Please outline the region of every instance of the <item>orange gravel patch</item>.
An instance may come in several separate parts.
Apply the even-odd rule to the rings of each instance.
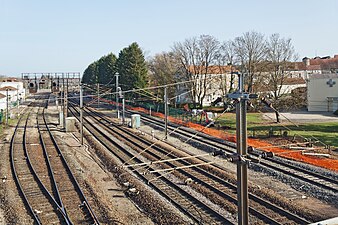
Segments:
[[[256,148],[264,148],[264,151],[269,151],[273,152],[277,155],[287,158],[303,162],[328,169],[338,171],[338,160],[325,158],[320,158],[313,156],[306,155],[302,155],[300,151],[297,151],[274,147],[273,145],[267,142],[260,140],[248,138],[248,145],[252,146]],[[212,128],[207,128],[204,126],[190,122],[185,122],[170,116],[168,116],[168,120],[174,123],[180,124],[191,128],[209,135],[220,138],[227,141],[236,142],[236,136],[228,133],[224,131],[216,130]],[[131,107],[132,110],[140,111],[149,114],[149,110],[139,107],[133,108]],[[161,113],[152,112],[152,115],[162,118],[165,116]]]

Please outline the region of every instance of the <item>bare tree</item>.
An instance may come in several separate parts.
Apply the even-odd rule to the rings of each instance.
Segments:
[[[207,76],[209,73],[209,67],[212,65],[216,58],[219,46],[219,41],[215,37],[208,35],[200,35],[202,36],[186,39],[183,43],[179,42],[174,44],[173,49],[177,58],[181,64],[182,71],[181,78],[190,82],[186,83],[187,90],[192,90],[189,92],[195,108],[197,103],[202,106],[203,101],[205,97],[207,91],[208,81]]]
[[[202,74],[199,80],[199,82],[200,82],[198,86],[199,88],[197,96],[198,97],[199,105],[203,106],[202,105],[202,104],[207,92],[207,85],[212,81],[207,78],[208,73],[210,75],[209,68],[215,61],[219,50],[219,46],[220,44],[218,40],[214,37],[209,35],[201,35],[198,42],[200,51],[200,56],[202,63],[200,67],[201,73]]]
[[[266,50],[265,45],[264,35],[254,31],[244,33],[242,36],[235,38],[233,43],[235,51],[236,57],[239,63],[238,68],[241,72],[245,74],[248,93],[253,91],[253,84],[255,80],[260,74],[262,70],[263,64],[265,57]]]
[[[280,122],[279,117],[277,110],[277,103],[280,98],[284,93],[282,92],[282,88],[285,83],[286,79],[290,77],[290,70],[292,61],[296,60],[297,55],[296,55],[294,47],[290,38],[286,39],[285,38],[281,38],[279,34],[272,34],[266,42],[266,49],[267,73],[268,76],[266,77],[267,81],[272,93],[272,104],[274,104],[274,109],[276,109],[276,118],[277,122]]]
[[[219,52],[217,58],[217,63],[219,67],[219,69],[222,73],[226,73],[229,72],[225,70],[226,66],[229,66],[231,75],[230,74],[229,89],[228,91],[227,81],[227,77],[225,76],[221,76],[221,83],[220,87],[223,95],[227,94],[229,92],[233,91],[234,88],[235,76],[233,73],[234,69],[234,65],[236,64],[235,51],[234,45],[233,41],[226,41],[225,43],[224,41],[220,47]]]
[[[152,58],[148,60],[148,63],[150,75],[150,85],[153,86],[158,86],[163,85],[170,84],[175,82],[175,76],[179,68],[179,63],[176,59],[173,52],[162,52],[164,53],[157,54]],[[164,90],[162,89],[156,89],[154,92],[155,96],[156,94],[156,99],[163,99],[164,94]],[[171,98],[175,95],[175,91],[174,88],[170,88],[168,94],[169,98]]]

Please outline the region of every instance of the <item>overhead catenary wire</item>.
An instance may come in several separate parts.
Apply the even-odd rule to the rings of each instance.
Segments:
[[[140,166],[144,166],[156,164],[166,162],[171,162],[175,161],[188,159],[201,157],[211,155],[208,153],[204,153],[206,154],[195,155],[191,156],[181,157],[170,159],[159,160],[155,161],[147,162],[144,163],[130,164],[122,167],[125,168]]]
[[[195,78],[197,79],[192,79],[190,80],[177,82],[163,85],[148,87],[144,88],[132,89],[123,91],[123,89],[121,92],[122,94],[136,92],[146,90],[150,90],[157,89],[161,88],[174,86],[178,85],[185,84],[197,81],[201,79],[202,78]],[[225,75],[223,74],[214,74],[202,79],[206,79],[210,80],[216,77],[219,77]],[[85,95],[82,97],[97,97],[98,95]],[[107,93],[101,94],[100,95],[99,93],[99,97],[103,96],[108,95]],[[108,94],[118,94],[120,93],[115,91]],[[74,98],[80,98],[76,96],[73,97],[68,97],[68,99]],[[88,88],[88,84],[84,87]],[[61,96],[60,98],[56,98],[59,99],[63,99]]]
[[[132,160],[138,156],[139,156],[149,149],[153,146],[157,144],[161,141],[163,141],[165,140],[165,136],[164,138],[160,139],[157,141],[153,143],[149,146],[137,154],[135,155],[127,161],[126,162],[122,164],[122,168],[127,163]],[[200,133],[202,132],[213,124],[214,123],[210,123],[208,124],[200,130],[198,131],[193,135],[183,142],[182,145],[185,143],[186,143],[191,140],[195,137]],[[169,131],[169,135],[175,132],[180,128],[183,126],[183,125],[176,128],[170,132]],[[221,114],[216,117],[215,121],[216,121],[228,110],[224,110]],[[165,157],[166,157],[170,154],[173,153],[174,150],[170,151],[164,156]],[[142,169],[143,167],[135,169],[131,170],[133,171],[138,171]],[[159,160],[163,160],[163,157],[162,158]],[[144,167],[146,167],[145,165]]]
[[[166,172],[177,170],[188,168],[196,167],[206,165],[214,164],[216,161],[216,160],[214,161],[206,162],[195,164],[187,165],[183,166],[179,166],[170,168],[163,169],[159,169],[145,172],[145,174],[149,173]],[[220,161],[224,161],[223,159],[221,160],[217,160]]]
[[[183,145],[185,143],[186,143],[191,140],[204,130],[209,127],[212,123],[209,123],[208,125],[204,127],[200,130],[198,131],[184,142],[180,145]],[[220,115],[216,117],[215,121],[217,121],[224,113],[228,111],[229,110],[224,110]],[[148,166],[143,166],[143,167],[132,170],[133,171],[139,171],[145,167],[146,167]],[[169,152],[163,157],[166,157],[173,152],[173,150]],[[170,171],[163,175],[171,174],[169,173],[171,173],[175,171],[176,170],[172,170]],[[145,172],[149,170],[150,168],[148,167]],[[162,175],[158,176],[160,177],[164,176]],[[161,160],[164,158],[162,157],[160,160]],[[193,164],[191,165],[195,165],[197,164]],[[182,146],[178,146],[180,147]]]
[[[160,175],[154,178],[149,180],[148,183],[152,183],[151,182],[156,180],[160,178],[170,174],[178,170],[186,169],[196,167],[204,166],[214,164],[220,162],[224,162],[224,159],[220,160],[216,160],[208,162],[206,162],[195,164],[188,165],[184,166],[180,166],[171,168],[163,169],[159,169],[150,171],[146,170],[146,171],[142,173],[145,174],[151,173],[150,174],[154,173],[167,172],[165,173]]]
[[[149,146],[140,152],[136,155],[134,156],[124,163],[122,164],[124,165],[135,158],[136,157],[140,155],[146,151],[153,146],[159,143],[160,142],[165,140],[165,136],[164,138],[160,139],[157,141],[153,143]],[[211,123],[209,123],[203,128],[199,131],[198,131],[192,136],[183,143],[183,144],[187,142],[198,135],[201,132],[213,124]],[[182,125],[169,132],[169,135],[175,132],[182,127],[184,126]],[[216,121],[220,118],[219,117],[223,115],[227,110],[224,110],[221,114],[216,117],[215,121]],[[173,152],[172,150],[171,152],[167,153],[166,156],[167,156]],[[199,115],[194,115],[197,116]]]

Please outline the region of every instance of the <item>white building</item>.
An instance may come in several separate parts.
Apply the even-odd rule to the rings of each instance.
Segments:
[[[212,102],[213,102],[220,97],[223,98],[227,91],[229,91],[230,87],[231,76],[233,77],[233,88],[236,89],[238,85],[238,78],[236,74],[231,75],[231,67],[229,66],[208,66],[208,74],[199,74],[195,75],[196,79],[196,89],[198,93],[201,89],[203,90],[204,81],[206,81],[206,92],[203,101],[202,106],[210,106]],[[191,94],[192,90],[189,90],[186,85],[182,84],[176,85],[176,104],[192,103]],[[195,100],[198,104],[198,97],[196,96]]]
[[[6,95],[4,95],[0,93],[0,110],[2,110],[6,109]]]
[[[294,89],[299,88],[304,88],[306,87],[306,83],[304,79],[300,78],[287,78],[282,86],[279,85],[281,95],[288,94],[290,94]]]
[[[338,110],[338,74],[317,74],[311,76],[307,81],[307,91],[308,107],[308,111],[324,111],[333,112]]]
[[[25,98],[25,90],[23,84],[24,83],[20,81],[16,78],[1,78],[0,81],[0,94],[4,95],[5,96],[4,100],[2,100],[0,101],[5,101],[5,104],[0,104],[0,109],[5,109],[6,107],[6,103],[7,89],[8,91],[9,105],[12,106],[10,105],[16,104],[17,101],[22,102]]]
[[[292,63],[292,68],[289,70],[291,74],[291,77],[296,78],[300,78],[307,79],[316,74],[333,73],[337,73],[338,71],[338,55],[334,55],[334,57],[327,56],[325,57],[316,57],[311,59],[307,57],[303,57],[302,62],[296,62]]]

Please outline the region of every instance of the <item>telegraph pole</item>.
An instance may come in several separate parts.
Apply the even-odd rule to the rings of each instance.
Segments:
[[[66,84],[67,88],[66,86],[66,93],[65,100],[66,104],[65,102],[66,107],[65,114],[65,118],[68,117],[68,94],[69,88],[68,90],[69,84],[69,73],[67,73],[67,77]]]
[[[237,155],[237,189],[238,211],[238,225],[249,225],[249,215],[248,192],[248,164],[249,160],[247,156],[247,123],[246,119],[247,107],[247,101],[252,98],[257,98],[257,95],[253,94],[249,94],[244,92],[244,74],[238,74],[239,81],[238,90],[233,93],[227,96],[237,101],[236,108],[236,133]]]
[[[125,123],[125,100],[123,97],[122,102],[122,111],[123,109],[122,116],[122,125],[126,124]]]
[[[164,100],[165,104],[164,102],[165,119],[165,139],[169,138],[168,137],[168,100],[167,91],[167,87],[165,87],[164,92]]]
[[[65,119],[65,84],[64,77],[64,73],[62,73],[62,84],[63,82],[62,87],[62,110],[63,114],[62,114],[63,116],[62,121],[63,119],[62,124],[63,122],[63,128],[65,128],[65,122],[66,124]]]
[[[99,97],[99,83],[97,83],[97,108],[99,108],[99,102],[100,104]]]
[[[117,73],[115,74],[116,80],[116,106],[117,118],[119,118],[119,108],[118,104],[119,100],[118,97],[119,99],[118,92],[118,86],[119,88],[118,80],[119,74]]]
[[[20,114],[19,111],[19,85],[17,85],[17,116],[18,118]]]
[[[248,212],[249,214],[248,199],[248,177],[247,175],[248,165],[246,161],[243,162],[241,157],[247,155],[247,128],[246,113],[247,99],[241,97],[238,104],[236,106],[236,132],[237,152],[241,160],[238,161],[237,166],[237,183],[238,189],[237,193],[238,205],[238,219],[239,225],[246,225],[249,223],[248,219],[249,217]],[[244,78],[243,74],[239,74],[239,95],[243,94],[244,90]]]
[[[8,122],[9,110],[9,100],[8,87],[6,90],[6,126],[8,126]]]
[[[81,141],[81,145],[83,145],[83,88],[81,83],[80,86],[80,121],[81,125],[80,125]]]
[[[66,128],[66,119],[67,115],[68,103],[68,92],[67,94],[68,84],[67,87],[66,89],[65,86],[63,87],[64,93],[63,100],[64,104],[63,109],[63,126],[65,130]],[[68,81],[66,82],[68,83]],[[64,84],[64,81],[63,82]]]

